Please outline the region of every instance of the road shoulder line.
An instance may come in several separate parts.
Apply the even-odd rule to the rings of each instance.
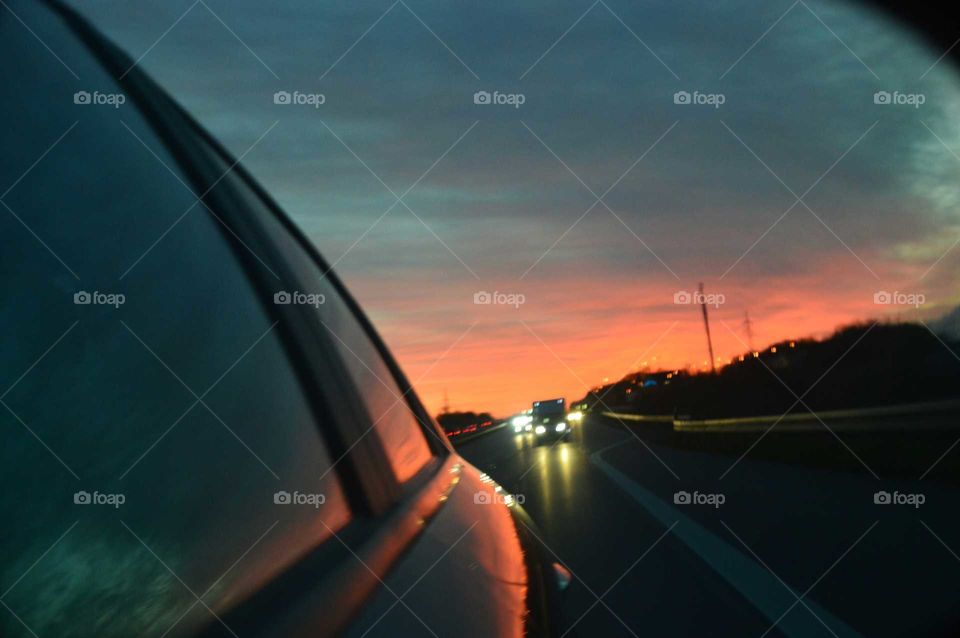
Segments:
[[[743,596],[786,635],[800,637],[827,634],[826,628],[811,614],[801,608],[781,618],[782,613],[795,603],[797,594],[793,596],[773,574],[727,542],[646,489],[602,458],[607,451],[631,440],[620,442],[589,454],[590,461],[628,495],[637,502],[665,527],[674,525],[673,534]],[[806,596],[804,601],[823,622],[829,625],[831,633],[838,638],[860,638],[860,634]]]

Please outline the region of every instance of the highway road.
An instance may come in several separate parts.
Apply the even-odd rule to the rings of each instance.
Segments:
[[[565,621],[569,636],[955,636],[960,628],[960,517],[956,516],[958,486],[927,480],[875,477],[866,469],[854,472],[806,468],[768,461],[670,448],[647,442],[611,419],[593,414],[576,427],[569,441],[534,445],[531,434],[517,435],[507,427],[461,445],[460,454],[522,500],[547,548],[573,572],[574,581],[565,595]],[[876,492],[889,493],[892,504],[875,504]],[[675,503],[677,492],[688,493],[691,503]]]

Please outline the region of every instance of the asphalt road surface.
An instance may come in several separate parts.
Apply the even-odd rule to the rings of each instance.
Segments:
[[[876,478],[869,470],[846,472],[808,468],[767,461],[676,449],[648,443],[605,417],[589,416],[566,442],[535,444],[531,434],[517,435],[508,427],[461,445],[459,453],[521,499],[548,548],[575,576],[564,598],[567,636],[912,636],[960,636],[960,525],[958,487],[933,481]],[[889,493],[892,504],[875,503],[877,491]]]

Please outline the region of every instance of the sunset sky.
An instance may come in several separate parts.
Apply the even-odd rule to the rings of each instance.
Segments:
[[[713,2],[695,9],[675,2],[369,2],[297,3],[285,8],[250,0],[180,0],[148,8],[122,1],[72,2],[136,59],[247,166],[318,246],[365,308],[431,410],[439,411],[446,390],[452,409],[488,410],[503,416],[548,397],[580,398],[590,386],[639,368],[700,366],[708,356],[698,307],[673,303],[677,291],[694,292],[699,281],[724,300],[711,314],[715,352],[724,359],[746,350],[743,317],[749,310],[756,346],[791,337],[823,336],[842,324],[867,318],[937,316],[960,302],[954,279],[960,262],[960,136],[960,82],[949,62],[896,24],[853,3]],[[922,308],[875,305],[878,290],[925,294]],[[276,91],[325,95],[322,106],[273,103]],[[523,94],[523,105],[473,103],[476,91]],[[524,296],[520,306],[474,304],[480,290]],[[677,91],[723,95],[723,105],[674,103]],[[877,91],[923,96],[923,105],[874,103]]]

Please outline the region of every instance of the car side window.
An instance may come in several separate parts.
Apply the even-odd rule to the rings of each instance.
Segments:
[[[332,335],[355,385],[360,388],[368,414],[372,420],[371,426],[381,439],[394,472],[400,482],[406,481],[416,474],[432,456],[425,433],[388,367],[360,325],[353,317],[337,293],[331,287],[328,294],[331,306],[329,315],[324,318],[324,324]]]
[[[404,393],[370,336],[336,288],[308,252],[237,172],[229,172],[224,179],[231,189],[246,196],[249,205],[258,209],[268,234],[295,272],[304,289],[294,288],[294,284],[279,282],[274,303],[308,305],[337,351],[364,405],[369,422],[363,425],[363,434],[374,433],[379,437],[397,480],[402,483],[413,477],[434,456],[426,436],[436,436],[434,431],[420,423],[409,402],[411,391]],[[214,149],[210,149],[226,171],[224,160]]]
[[[352,516],[322,435],[324,421],[314,413],[288,360],[280,330],[237,262],[238,243],[197,199],[190,181],[136,106],[60,20],[40,3],[21,3],[17,11],[37,36],[12,19],[0,20],[0,48],[19,62],[7,66],[7,81],[30,98],[0,103],[0,118],[15,125],[0,127],[0,193],[0,265],[6,287],[0,299],[0,327],[5,335],[0,367],[0,458],[6,487],[0,494],[0,517],[13,524],[0,526],[0,585],[8,611],[0,611],[0,635],[190,636],[346,525]],[[77,81],[35,38],[50,44],[82,79]]]

